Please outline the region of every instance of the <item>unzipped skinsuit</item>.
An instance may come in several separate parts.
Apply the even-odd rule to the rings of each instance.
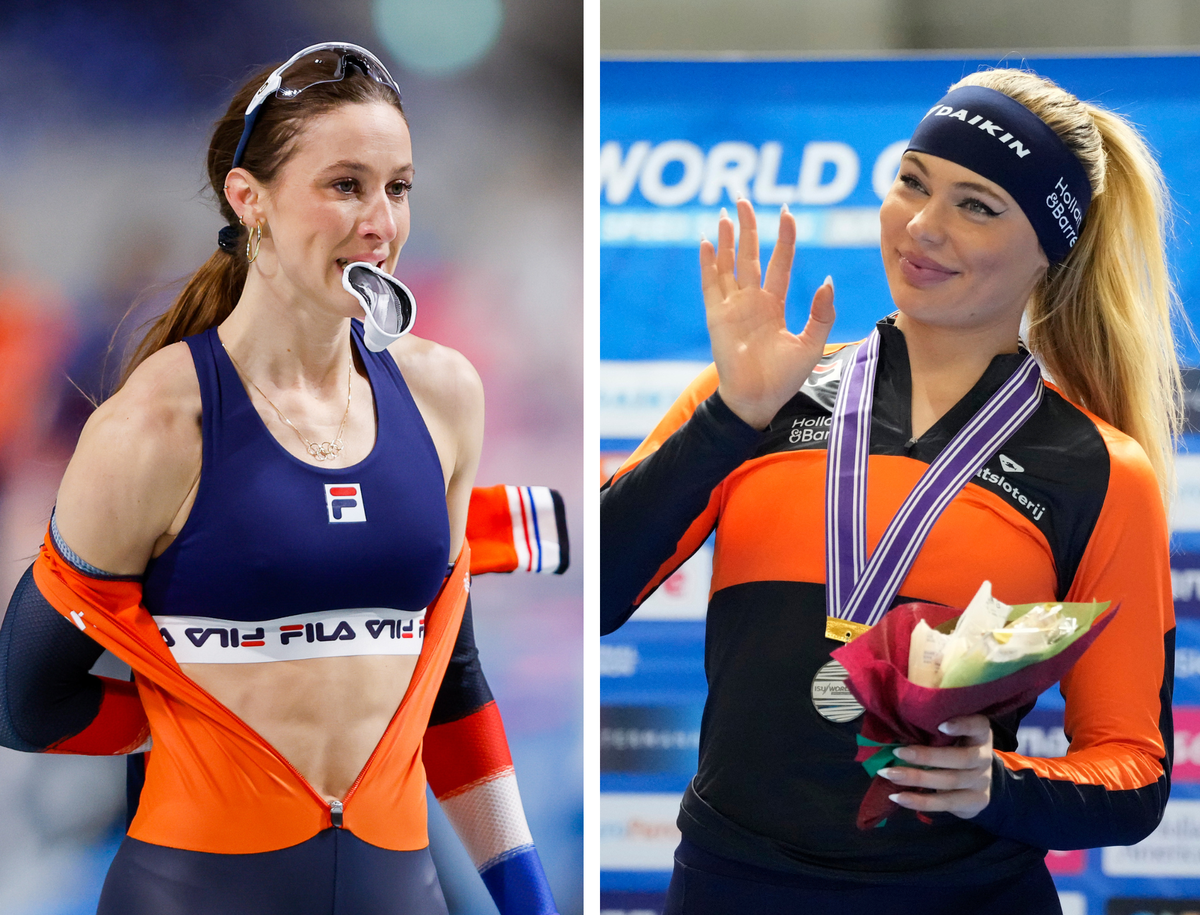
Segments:
[[[436,454],[391,355],[366,352],[357,323],[354,335],[375,392],[380,429],[370,457],[341,472],[312,467],[286,455],[261,424],[213,330],[189,341],[203,392],[205,453],[199,492],[187,526],[143,578],[116,577],[90,566],[71,551],[52,524],[37,560],[18,586],[0,634],[0,742],[20,750],[96,754],[130,753],[151,744],[130,829],[102,898],[102,911],[190,911],[226,905],[222,882],[247,886],[238,903],[248,912],[381,913],[434,911],[442,905],[427,854],[425,775],[503,913],[552,913],[554,904],[523,815],[501,720],[477,660],[467,601],[472,571],[564,571],[568,560],[561,497],[543,487],[490,487],[473,491],[464,549],[445,575],[446,521]],[[170,646],[208,651],[210,661],[237,662],[257,651],[281,661],[290,647],[336,654],[390,653],[407,638],[403,653],[419,654],[408,689],[377,746],[344,799],[331,805],[268,742],[184,674]],[[132,684],[86,674],[102,646],[131,666]],[[146,899],[140,887],[176,870],[207,885]],[[338,621],[344,603],[378,619]],[[405,569],[404,556],[423,550],[429,555],[416,570]],[[288,613],[307,613],[318,622],[278,625]],[[291,562],[291,578],[271,579]],[[403,539],[414,526],[420,533],[407,546]],[[61,628],[61,618],[88,637]]]

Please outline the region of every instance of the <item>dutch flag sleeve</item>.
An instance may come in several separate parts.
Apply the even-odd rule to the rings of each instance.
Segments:
[[[502,721],[479,664],[468,601],[457,642],[433,710],[422,750],[428,783],[476,867],[502,915],[556,915],[555,903],[525,817]]]
[[[562,497],[557,491],[543,486],[498,485],[474,488],[471,495],[466,535],[472,549],[471,574],[519,571],[548,574],[563,574],[569,565],[569,543]]]

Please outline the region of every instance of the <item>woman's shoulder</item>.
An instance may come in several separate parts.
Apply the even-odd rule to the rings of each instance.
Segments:
[[[414,397],[423,402],[431,404],[442,410],[455,411],[483,409],[483,389],[480,377],[468,359],[456,350],[429,340],[408,334],[388,347],[388,351],[393,357]]]
[[[1162,492],[1156,472],[1143,446],[1130,435],[1077,402],[1069,398],[1053,382],[1045,381],[1048,395],[1043,402],[1043,409],[1047,411],[1041,428],[1049,428],[1061,448],[1069,454],[1072,477],[1079,480],[1098,473],[1104,481],[1105,503],[1112,508],[1120,507],[1135,513],[1143,512],[1146,506],[1154,506],[1155,512],[1162,506]]]
[[[1073,415],[1093,430],[1096,437],[1103,445],[1104,459],[1113,466],[1136,475],[1154,477],[1153,469],[1144,449],[1136,439],[1067,395],[1052,381],[1044,379],[1045,386],[1054,396],[1046,399],[1048,405],[1059,404],[1060,415],[1055,418],[1058,426],[1064,425],[1064,414]]]
[[[120,574],[140,573],[156,540],[166,531],[198,476],[202,456],[201,397],[195,371],[186,345],[179,342],[147,358],[115,394],[98,407],[85,426],[60,486],[57,509],[60,532],[76,552],[96,566]]]
[[[186,344],[177,343],[150,356],[133,371],[123,386],[99,406],[85,425],[63,482],[63,490],[69,494],[78,483],[102,478],[152,501],[156,492],[169,493],[179,485],[189,486],[201,459],[201,400],[198,382]]]
[[[179,342],[166,347],[148,357],[134,370],[121,388],[98,407],[85,428],[85,434],[104,438],[137,436],[148,445],[171,444],[171,440],[181,432],[194,433],[198,430],[202,407],[200,388],[189,348],[185,343]]]

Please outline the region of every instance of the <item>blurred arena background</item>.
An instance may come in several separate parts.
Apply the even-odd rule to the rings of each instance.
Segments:
[[[413,135],[417,175],[412,200],[413,230],[397,271],[420,300],[418,333],[462,350],[481,372],[487,393],[488,421],[480,483],[542,483],[563,491],[577,557],[581,538],[582,346],[582,3],[553,0],[230,0],[217,4],[195,0],[6,0],[0,7],[0,305],[0,609],[40,544],[63,468],[91,406],[111,386],[128,342],[214,248],[221,221],[206,196],[203,162],[211,123],[250,72],[317,41],[339,39],[364,44],[384,58],[401,85]],[[562,578],[490,576],[476,582],[476,627],[485,669],[502,710],[531,827],[563,915],[582,912],[582,577],[578,561]],[[124,830],[124,761],[30,756],[0,749],[0,914],[73,915],[94,912],[103,873]],[[432,803],[433,848],[452,913],[496,911],[468,859]]]
[[[766,245],[772,243],[781,202],[788,202],[799,221],[799,246],[788,306],[791,325],[800,326],[812,292],[828,272],[838,284],[837,340],[862,337],[889,302],[878,253],[878,208],[911,127],[952,81],[982,65],[1030,66],[1090,100],[1118,109],[1140,125],[1160,156],[1178,210],[1169,257],[1191,326],[1200,325],[1200,264],[1195,227],[1200,211],[1200,4],[1187,0],[760,0],[600,0],[601,56],[599,173],[600,219],[601,347],[600,414],[602,476],[612,473],[710,357],[695,263],[699,234],[714,238],[718,211],[741,192],[756,204]],[[678,797],[695,771],[704,680],[704,620],[711,560],[711,540],[652,596],[629,624],[601,641],[601,915],[651,915],[661,911],[677,832]],[[1049,854],[1066,915],[1183,915],[1200,911],[1200,455],[1199,369],[1189,369],[1189,428],[1178,457],[1179,488],[1172,514],[1172,570],[1178,625],[1175,706],[1175,774],[1172,798],[1160,830],[1136,847]],[[1061,697],[1051,689],[1025,721],[1019,735],[1022,752],[1041,757],[1065,753]],[[1184,332],[1181,349],[1185,365],[1200,366],[1200,350]]]

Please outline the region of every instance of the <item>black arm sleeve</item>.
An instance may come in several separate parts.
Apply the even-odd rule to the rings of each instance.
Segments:
[[[726,476],[751,456],[762,434],[735,415],[715,393],[697,407],[691,418],[665,440],[659,449],[617,480],[601,488],[601,635],[615,631],[634,612],[633,600],[676,550],[680,539],[707,505],[713,491]]]
[[[39,592],[30,567],[18,583],[0,627],[0,745],[25,752],[39,752],[84,730],[98,715],[104,688],[99,678],[88,673],[104,649],[61,616]]]
[[[470,598],[468,597],[459,631],[451,657],[432,710],[429,723],[430,727],[459,720],[475,712],[493,699],[491,692],[481,668],[474,637]]]

